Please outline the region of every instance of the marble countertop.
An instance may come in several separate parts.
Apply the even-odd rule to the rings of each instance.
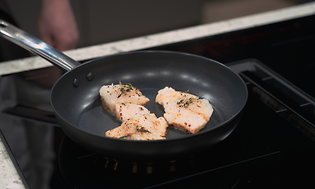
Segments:
[[[25,189],[24,185],[23,184],[11,159],[5,147],[3,142],[0,137],[0,188],[7,189]]]
[[[78,61],[91,59],[107,55],[134,50],[138,50],[152,47],[165,45],[213,35],[249,28],[292,19],[311,15],[315,14],[315,3],[309,3],[272,11],[228,20],[212,23],[186,28],[155,34],[124,40],[103,44],[86,47],[64,52],[65,54]],[[0,188],[25,188],[4,146],[0,139]],[[0,77],[2,76],[35,69],[48,67],[52,64],[39,57],[32,57],[13,61],[3,62],[0,65]]]

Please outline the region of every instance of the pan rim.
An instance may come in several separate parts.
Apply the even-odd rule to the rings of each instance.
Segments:
[[[178,141],[185,140],[203,135],[213,131],[213,130],[217,129],[230,122],[237,116],[242,112],[248,100],[248,90],[246,85],[244,81],[240,76],[240,75],[235,72],[230,68],[224,64],[210,58],[194,54],[183,52],[176,51],[158,50],[137,50],[139,51],[134,51],[122,52],[115,54],[104,56],[91,60],[89,60],[68,71],[61,76],[56,82],[52,88],[50,98],[50,102],[55,114],[64,122],[71,126],[78,131],[82,132],[85,134],[104,140],[108,140],[118,142],[125,142],[138,144],[140,143],[144,144],[151,143],[166,143],[174,141]],[[56,110],[53,104],[53,95],[54,90],[58,84],[66,75],[75,70],[85,65],[100,59],[108,58],[128,54],[137,54],[140,53],[146,53],[144,54],[153,53],[161,53],[165,54],[165,53],[182,55],[187,56],[199,58],[218,64],[228,70],[232,73],[238,78],[242,85],[244,90],[244,102],[242,102],[242,105],[236,113],[229,118],[223,122],[204,132],[200,131],[194,134],[189,134],[181,137],[169,139],[151,140],[128,140],[109,137],[94,134],[81,129],[76,126],[68,121],[68,120],[63,118]],[[62,128],[64,126],[59,126]]]

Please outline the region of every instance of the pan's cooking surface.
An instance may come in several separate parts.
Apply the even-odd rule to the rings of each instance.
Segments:
[[[158,104],[154,103],[155,97],[158,91],[166,86],[170,86],[179,91],[185,91],[189,90],[191,94],[200,95],[204,98],[208,99],[213,106],[214,112],[209,122],[201,132],[210,130],[226,121],[239,112],[245,104],[247,96],[246,91],[246,87],[241,79],[229,69],[214,61],[194,56],[165,52],[140,52],[104,58],[86,64],[72,71],[64,76],[55,87],[52,93],[52,102],[57,113],[66,120],[80,129],[98,136],[103,136],[106,131],[114,128],[120,125],[120,122],[102,108],[98,90],[105,84],[117,84],[120,80],[123,84],[128,82],[140,89],[150,100],[146,107],[158,116],[163,116],[163,110]],[[167,138],[172,139],[187,135],[187,133],[169,128]],[[92,81],[88,81],[85,77],[88,73],[92,73],[94,77]],[[76,78],[80,83],[78,87],[73,87],[72,81]],[[63,94],[64,98],[60,98]]]
[[[104,110],[102,106],[100,106],[101,102],[99,97],[97,96],[95,101],[92,106],[88,107],[80,116],[77,124],[79,128],[93,134],[103,136],[106,131],[112,129],[121,125],[121,122],[116,119],[113,115],[108,112]],[[142,89],[143,94],[152,100],[145,106],[151,111],[149,112],[155,113],[158,118],[164,115],[163,107],[154,102],[155,97],[159,89],[148,89]],[[172,127],[169,127],[167,133],[167,139],[174,139],[182,136],[189,135],[187,132],[181,131]],[[207,129],[213,128],[216,125],[218,125],[223,122],[224,119],[220,116],[218,111],[215,111],[213,115],[207,125]],[[93,125],[93,127],[88,127],[89,125]]]

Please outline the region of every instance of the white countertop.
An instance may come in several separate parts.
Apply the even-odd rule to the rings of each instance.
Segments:
[[[242,29],[254,27],[277,22],[310,15],[315,14],[315,3],[310,3],[277,10],[243,17],[198,26],[180,29],[156,34],[140,37],[87,47],[77,49],[65,52],[69,56],[78,61],[91,59],[103,56],[127,51],[143,49],[158,46],[199,38]],[[24,187],[1,140],[0,141],[0,188],[6,188],[10,189],[15,188],[24,188]],[[0,63],[0,76],[3,75],[11,74],[34,69],[42,68],[51,66],[51,64],[42,58],[36,57],[28,58],[11,61]]]
[[[0,137],[0,188],[3,189],[25,189],[25,188],[17,172],[11,159],[10,158],[2,141]]]

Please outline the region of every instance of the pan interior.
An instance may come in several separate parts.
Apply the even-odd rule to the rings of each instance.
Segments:
[[[123,83],[130,83],[134,86],[140,89],[142,93],[151,100],[146,106],[151,112],[156,114],[157,117],[163,116],[164,111],[162,107],[154,102],[156,96],[159,90],[167,86],[171,87],[179,91],[188,91],[195,95],[201,95],[201,98],[208,99],[214,108],[214,112],[206,127],[199,132],[206,132],[234,117],[242,108],[246,101],[246,90],[244,84],[237,75],[230,70],[214,61],[194,56],[172,53],[132,53],[115,56],[112,56],[98,59],[85,64],[69,72],[62,77],[55,86],[52,92],[52,103],[58,115],[64,119],[73,126],[94,135],[103,136],[107,130],[115,128],[121,124],[115,117],[102,108],[99,94],[99,90],[102,85],[117,84],[121,81]],[[167,139],[174,139],[183,137],[190,134],[170,127],[168,130]],[[89,73],[93,73],[94,78],[92,81],[88,81],[85,76]],[[76,78],[80,83],[79,87],[74,87],[72,82]]]

